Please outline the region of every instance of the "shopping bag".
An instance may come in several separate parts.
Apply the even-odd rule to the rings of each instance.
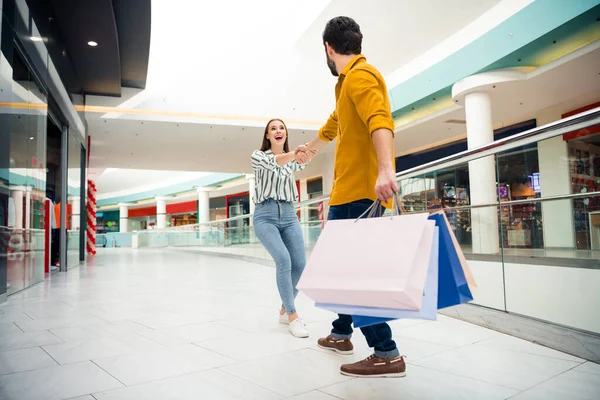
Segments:
[[[402,310],[386,308],[378,308],[316,303],[317,307],[341,314],[352,315],[354,326],[358,328],[383,322],[395,319],[406,318],[416,319],[435,320],[437,316],[438,294],[438,276],[439,228],[435,227],[425,287],[423,294],[423,302],[420,310]]]
[[[428,221],[428,214],[414,214],[409,215],[351,220],[336,220],[328,221],[315,246],[297,288],[317,303],[412,310],[420,310],[423,299],[423,292],[426,280],[434,233],[435,221]],[[379,202],[373,203],[379,208]]]
[[[461,261],[461,255],[464,260],[461,249],[452,238],[453,234],[447,219],[443,213],[436,213],[429,216],[430,220],[435,221],[436,225],[439,229],[439,262],[438,266],[439,270],[438,283],[438,309],[444,308],[464,303],[473,300],[473,297]],[[465,261],[464,266],[468,269]]]
[[[452,240],[454,246],[457,251],[457,255],[461,264],[466,279],[471,293],[473,293],[477,287],[476,282],[475,282],[471,271],[469,267],[466,259],[464,255],[448,219],[445,212],[441,210],[430,214],[433,215],[439,214],[444,217],[444,221],[448,228],[448,231]]]

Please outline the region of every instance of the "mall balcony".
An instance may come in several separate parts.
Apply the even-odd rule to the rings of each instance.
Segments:
[[[360,0],[264,5],[240,0],[233,13],[231,3],[145,0],[132,1],[0,0],[0,359],[0,400],[263,399],[327,400],[340,399],[600,399],[600,43],[600,0],[507,0],[402,2],[382,0],[380,10]],[[270,114],[287,120],[292,146],[311,140],[331,110],[335,82],[324,68],[321,35],[324,22],[335,15],[352,15],[365,32],[365,50],[386,77],[395,125],[395,151],[399,195],[405,214],[444,212],[476,282],[472,302],[439,310],[436,320],[401,319],[390,322],[400,352],[406,356],[407,376],[401,379],[358,379],[339,374],[341,365],[363,359],[372,353],[358,329],[353,338],[355,352],[351,357],[328,353],[316,341],[329,333],[334,316],[301,292],[296,303],[311,337],[296,339],[280,321],[274,261],[257,239],[253,226],[255,181],[249,154],[258,146]],[[323,149],[305,170],[296,175],[299,200],[295,205],[309,259],[325,227],[333,181],[334,145]],[[222,50],[236,47],[239,66]],[[273,36],[273,20],[289,22]],[[412,38],[398,52],[398,38]]]

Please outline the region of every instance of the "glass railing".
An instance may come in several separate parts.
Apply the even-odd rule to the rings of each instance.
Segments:
[[[20,291],[44,280],[45,231],[40,229],[17,229],[4,227],[0,227],[0,257],[7,259],[7,293],[10,295]]]
[[[600,126],[600,109],[595,109],[535,129],[399,173],[400,197],[407,213],[444,211],[478,283],[474,303],[496,309],[513,312],[594,333],[600,333],[600,320],[596,315],[600,302],[600,218],[600,137],[585,133]],[[132,247],[143,248],[177,247],[271,260],[253,232],[251,214],[234,218],[155,231],[133,232]],[[328,197],[299,202],[296,207],[308,254],[313,248],[326,221]],[[584,132],[578,137],[569,141],[572,132]]]

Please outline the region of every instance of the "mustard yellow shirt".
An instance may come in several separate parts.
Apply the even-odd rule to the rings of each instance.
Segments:
[[[329,205],[340,205],[363,199],[376,200],[375,186],[378,174],[377,156],[371,135],[377,129],[386,128],[393,132],[394,128],[387,88],[384,79],[376,68],[366,62],[364,55],[357,55],[341,72],[335,89],[336,97],[336,108],[319,132],[319,137],[324,141],[331,141],[337,138],[334,167],[334,181]]]

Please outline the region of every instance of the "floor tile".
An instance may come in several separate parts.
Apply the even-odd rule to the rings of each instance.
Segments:
[[[233,360],[208,350],[191,345],[154,352],[137,353],[128,355],[94,360],[94,362],[121,382],[128,386],[181,375],[226,365],[235,362]]]
[[[65,342],[88,340],[94,338],[104,338],[118,336],[125,334],[132,333],[149,332],[153,330],[151,329],[131,321],[120,321],[116,322],[105,322],[94,324],[89,324],[49,330]]]
[[[83,315],[77,315],[54,318],[41,319],[26,321],[19,321],[15,322],[24,332],[49,330],[62,328],[83,325],[106,322],[99,318],[88,314]]]
[[[479,342],[480,345],[501,349],[514,351],[518,352],[538,355],[547,357],[560,359],[570,361],[583,363],[585,360],[536,344],[522,339],[507,335],[502,335]]]
[[[243,331],[226,326],[218,322],[207,322],[209,323],[187,325],[183,326],[164,329],[159,331],[176,336],[190,343],[198,342],[202,342],[210,340],[232,338],[240,335],[244,333]]]
[[[593,374],[600,375],[600,364],[598,364],[590,362],[586,362],[581,365],[575,368],[574,371],[581,372],[589,373]]]
[[[0,376],[0,392],[3,400],[61,400],[91,394],[97,392],[115,389],[123,386],[119,382],[91,362],[68,365]]]
[[[566,399],[571,400],[597,400],[600,395],[600,376],[596,375],[573,371],[569,371],[565,373],[549,380],[514,397],[510,400],[562,400]]]
[[[393,379],[355,379],[320,389],[321,391],[345,400],[396,400],[400,399],[421,400],[431,400],[435,399],[452,400],[482,399],[489,400],[504,400],[518,393],[516,390],[442,372],[416,366],[408,365],[407,376],[403,378]]]
[[[11,322],[9,323],[0,323],[0,338],[6,335],[18,333],[22,333],[23,331],[15,324]]]
[[[18,313],[0,314],[0,324],[5,323],[10,323],[20,321],[32,321],[32,318],[26,314],[22,312],[16,312]]]
[[[187,325],[206,322],[214,321],[218,318],[209,314],[174,314],[162,313],[154,316],[150,315],[132,319],[134,322],[153,329],[162,329],[172,327]]]
[[[312,391],[306,393],[291,397],[290,397],[286,400],[339,400],[339,398],[329,395],[319,391]]]
[[[171,400],[196,400],[200,399],[213,400],[277,400],[283,397],[265,389],[219,370],[205,371],[134,386],[112,391],[94,393],[94,397],[98,400],[146,400],[150,399]]]
[[[494,337],[502,335],[500,333],[493,331],[465,322],[448,318],[435,321],[394,329],[394,335],[406,337],[443,345],[457,347],[471,344]]]
[[[293,352],[270,357],[225,367],[222,370],[288,397],[300,394],[344,381],[350,378],[341,375],[339,369],[344,361],[342,357],[327,354],[309,349]]]
[[[54,344],[63,343],[58,337],[47,331],[29,332],[24,333],[20,331],[17,332],[0,336],[0,351],[7,351]]]
[[[123,335],[118,338],[108,338],[92,339],[85,341],[70,342],[45,346],[42,347],[49,354],[61,365],[102,358],[128,354],[143,351],[160,350],[164,347],[134,334]]]
[[[46,352],[39,347],[30,348],[5,352],[0,352],[0,375],[52,367],[54,367],[58,365]]]
[[[239,361],[244,361],[261,358],[310,347],[313,341],[309,338],[295,338],[289,334],[273,333],[254,334],[252,333],[243,333],[234,340],[229,338],[212,340],[196,343],[199,346],[216,352]]]
[[[579,365],[579,363],[575,362],[522,353],[478,345],[474,345],[456,349],[416,361],[417,365],[483,381],[519,390],[525,390],[532,387]]]

